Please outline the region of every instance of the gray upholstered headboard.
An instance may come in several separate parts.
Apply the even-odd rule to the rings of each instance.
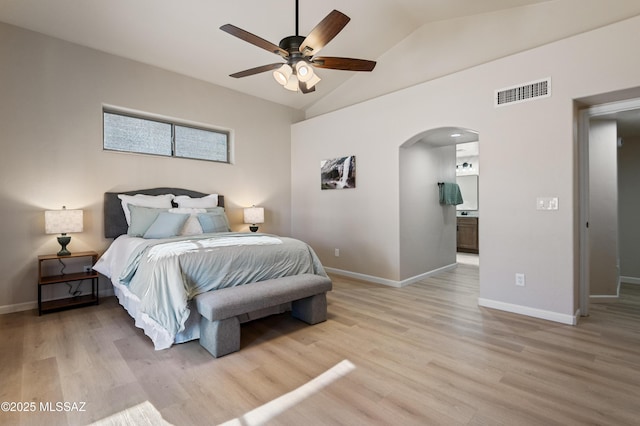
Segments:
[[[187,195],[195,198],[210,195],[200,192],[178,188],[168,188],[156,188],[122,192],[106,192],[104,195],[104,233],[106,238],[114,238],[127,233],[128,227],[122,208],[121,200],[118,198],[118,194],[135,195],[135,194],[156,195],[168,194],[181,195]],[[218,195],[218,205],[224,208],[224,196]]]

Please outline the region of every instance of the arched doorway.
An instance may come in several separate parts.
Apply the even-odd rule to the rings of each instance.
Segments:
[[[455,205],[440,205],[438,182],[456,182],[456,147],[464,143],[479,142],[478,132],[467,128],[450,126],[426,130],[412,137],[400,146],[399,160],[400,182],[399,200],[400,206],[400,278],[404,285],[456,266],[457,230],[457,210]]]

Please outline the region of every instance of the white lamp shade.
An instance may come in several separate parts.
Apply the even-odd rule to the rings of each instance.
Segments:
[[[51,210],[45,211],[45,232],[48,234],[62,234],[78,232],[83,232],[83,210],[71,210],[63,209],[61,210]]]
[[[299,60],[295,65],[297,77],[300,82],[306,82],[310,80],[314,75],[312,67],[307,63],[303,60]]]
[[[244,223],[249,224],[259,224],[264,223],[264,208],[258,207],[253,206],[253,207],[244,209]]]
[[[307,88],[310,89],[316,85],[321,79],[315,74],[312,75],[312,76],[306,83]]]
[[[293,70],[292,69],[288,64],[285,64],[273,72],[274,79],[280,84],[284,86],[288,83],[289,79],[292,74]]]
[[[286,85],[284,85],[284,88],[291,91],[297,92],[299,88],[299,83],[298,79],[295,74],[294,76],[293,74],[289,76],[289,79]]]

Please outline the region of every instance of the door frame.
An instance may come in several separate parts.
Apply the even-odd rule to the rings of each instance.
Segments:
[[[640,98],[614,102],[591,106],[579,111],[578,118],[578,134],[579,212],[579,284],[579,307],[581,316],[589,316],[590,295],[589,264],[590,255],[589,244],[589,231],[588,227],[589,217],[589,134],[590,120],[596,117],[631,110],[640,109]]]

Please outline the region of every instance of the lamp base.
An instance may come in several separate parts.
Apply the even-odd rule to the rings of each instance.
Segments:
[[[59,256],[68,256],[72,254],[67,250],[67,246],[70,242],[72,237],[68,236],[60,236],[56,238],[58,239],[57,240],[61,246],[61,250],[56,254]]]
[[[257,232],[258,228],[258,226],[254,225],[250,225],[252,226],[249,226],[250,231],[253,232]]]

